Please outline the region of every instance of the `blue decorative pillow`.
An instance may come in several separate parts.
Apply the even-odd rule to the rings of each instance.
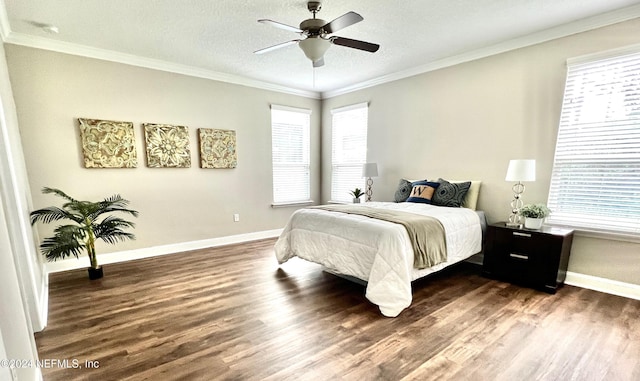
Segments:
[[[468,191],[471,185],[471,182],[455,183],[451,183],[441,178],[438,179],[439,186],[435,192],[432,199],[432,203],[438,206],[457,207],[461,206]]]
[[[412,183],[409,181],[405,179],[401,179],[398,185],[398,187],[394,195],[394,199],[396,203],[403,202],[405,202],[410,195],[410,194],[412,190]]]
[[[422,181],[412,182],[412,190],[410,196],[406,201],[408,202],[423,203],[431,204],[432,196],[433,198],[434,193],[440,184],[436,182]]]

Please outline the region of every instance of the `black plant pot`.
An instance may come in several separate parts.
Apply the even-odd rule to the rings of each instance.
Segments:
[[[97,268],[88,268],[89,279],[91,280],[95,280],[99,279],[103,277],[103,269],[101,266]]]

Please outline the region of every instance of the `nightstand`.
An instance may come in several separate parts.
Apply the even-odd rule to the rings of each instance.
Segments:
[[[573,230],[544,226],[540,229],[535,230],[520,228],[507,227],[504,222],[488,225],[486,236],[486,242],[483,265],[483,274],[486,276],[532,287],[551,293],[555,293],[557,288],[563,284],[565,279],[573,237]]]

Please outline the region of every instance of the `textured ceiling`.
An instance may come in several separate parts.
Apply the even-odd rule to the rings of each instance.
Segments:
[[[381,44],[380,50],[374,54],[333,45],[325,55],[325,66],[315,69],[297,46],[293,45],[261,55],[254,55],[252,51],[300,37],[295,33],[258,23],[257,19],[266,18],[297,27],[301,21],[311,17],[304,0],[107,0],[4,0],[7,18],[0,19],[5,42],[47,48],[86,55],[103,56],[113,53],[116,61],[138,56],[141,62],[152,61],[152,66],[174,65],[181,68],[190,68],[206,76],[238,82],[240,78],[257,83],[271,84],[310,93],[331,93],[383,78],[425,67],[432,63],[501,46],[508,46],[509,41],[536,41],[525,37],[535,35],[541,39],[565,35],[610,23],[640,16],[640,1],[621,0],[382,0],[324,1],[318,17],[329,21],[349,11],[354,11],[364,16],[364,21],[339,31],[335,35]],[[59,29],[59,34],[51,34],[41,29],[40,24],[51,24]],[[544,33],[555,29],[555,34]]]

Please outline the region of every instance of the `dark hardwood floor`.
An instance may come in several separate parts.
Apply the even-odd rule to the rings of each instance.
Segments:
[[[640,302],[566,285],[553,295],[484,278],[476,265],[462,264],[415,283],[413,305],[395,318],[384,318],[364,297],[364,287],[323,272],[320,266],[300,260],[291,261],[279,267],[273,253],[273,239],[183,253],[105,266],[105,279],[89,282],[85,269],[50,275],[49,323],[45,331],[35,334],[40,358],[54,360],[53,365],[42,369],[45,381],[64,380],[340,380],[640,380]]]

